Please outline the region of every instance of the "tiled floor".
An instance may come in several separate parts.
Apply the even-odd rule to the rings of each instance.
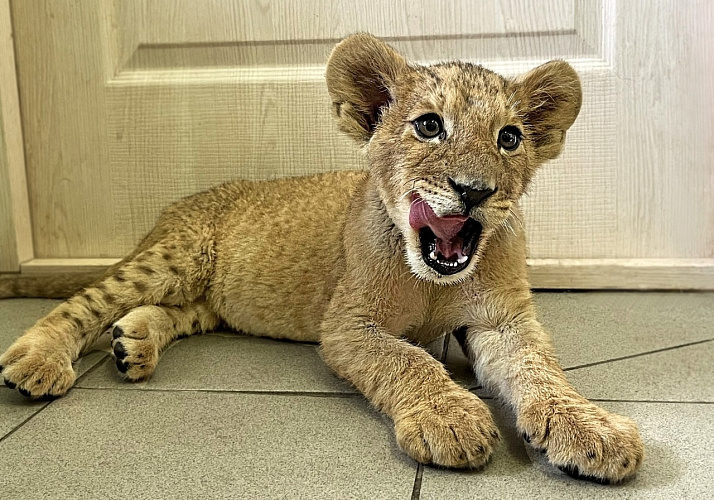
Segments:
[[[128,499],[187,498],[406,499],[507,498],[711,498],[714,476],[714,293],[537,293],[541,320],[551,332],[570,379],[583,393],[609,409],[632,417],[639,423],[646,445],[647,459],[636,478],[620,486],[601,486],[567,478],[529,451],[513,429],[513,418],[496,400],[488,399],[504,437],[491,462],[480,472],[460,472],[418,466],[397,448],[389,420],[374,411],[352,388],[333,375],[320,361],[316,346],[226,334],[203,335],[182,340],[167,349],[152,380],[138,384],[123,383],[102,346],[76,364],[80,377],[76,387],[65,397],[50,403],[28,401],[16,392],[0,385],[0,499],[46,498],[124,498]],[[0,352],[57,302],[47,300],[16,299],[0,301]],[[453,340],[444,352],[442,341],[430,346],[436,356],[445,356],[454,377],[486,398]]]

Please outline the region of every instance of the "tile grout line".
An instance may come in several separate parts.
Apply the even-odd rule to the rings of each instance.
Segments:
[[[32,419],[39,414],[50,405],[53,401],[48,401],[48,402],[15,427],[7,433],[4,436],[0,437],[0,443],[1,443],[8,438],[27,423]]]
[[[626,360],[649,355],[692,346],[712,342],[714,341],[714,339],[707,339],[674,346],[644,352],[620,357],[578,365],[562,369],[567,372],[568,371],[591,367],[618,361]]]
[[[289,391],[249,390],[213,389],[184,389],[131,387],[131,384],[127,382],[127,387],[84,387],[77,385],[83,380],[100,367],[107,359],[111,358],[111,354],[108,353],[100,359],[78,378],[72,389],[86,390],[121,391],[152,392],[185,392],[208,393],[224,393],[253,394],[262,395],[260,394],[287,396],[291,395],[300,396],[327,397],[347,398],[361,396],[361,393],[353,392]]]
[[[418,462],[410,500],[420,500],[421,489],[423,481],[423,477],[424,465]],[[441,355],[439,360],[442,364],[446,364],[451,335],[449,331],[444,337]]]
[[[423,471],[424,465],[418,462],[417,466],[415,478],[411,495],[410,500],[419,500],[420,498],[421,488],[423,475]]]
[[[13,434],[27,423],[34,418],[49,406],[54,400],[48,401],[40,408],[7,433],[0,438],[0,444],[6,439]],[[100,364],[105,360],[107,356],[101,358],[76,380],[75,385],[82,378],[95,369]],[[73,386],[72,389],[77,388]]]
[[[624,403],[635,403],[658,404],[685,404],[708,405],[713,405],[714,401],[688,401],[666,400],[644,400],[622,399],[593,398],[592,398],[587,398],[591,401],[601,402]]]
[[[321,392],[299,391],[280,391],[258,390],[241,390],[219,389],[189,389],[147,388],[128,388],[106,387],[74,387],[73,390],[106,391],[146,392],[151,393],[207,393],[230,394],[266,395],[289,396],[297,396],[320,397],[349,398],[362,397],[362,394],[355,392]]]
[[[77,388],[77,384],[78,384],[91,373],[93,372],[110,357],[110,354],[105,352],[105,355],[99,359],[96,363],[89,367],[81,376],[77,378],[72,388]],[[104,351],[99,351],[102,352]]]

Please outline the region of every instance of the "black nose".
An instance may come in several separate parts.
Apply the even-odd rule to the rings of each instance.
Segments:
[[[466,207],[466,213],[470,212],[471,209],[479,205],[487,198],[496,192],[496,189],[487,188],[483,189],[477,189],[470,186],[458,183],[451,179],[448,180],[450,184],[459,195]]]

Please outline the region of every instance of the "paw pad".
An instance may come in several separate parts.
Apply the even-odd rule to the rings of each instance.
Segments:
[[[126,350],[121,342],[117,341],[114,346],[113,351],[115,355],[118,359],[120,358],[124,358],[127,354]]]
[[[114,355],[116,367],[119,372],[126,375],[127,378],[132,381],[137,381],[145,379],[153,372],[158,356],[158,352],[150,339],[135,337],[136,332],[130,327],[115,325],[112,329],[112,354]],[[125,335],[128,331],[129,336]]]
[[[124,333],[122,328],[119,326],[115,326],[112,331],[112,338],[115,339],[119,338],[119,337],[123,336]]]
[[[116,359],[116,366],[118,370],[122,373],[126,373],[127,372],[129,368],[129,364],[120,359]]]

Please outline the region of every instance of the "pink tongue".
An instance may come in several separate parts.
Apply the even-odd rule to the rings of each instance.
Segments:
[[[413,195],[410,209],[409,220],[410,226],[417,231],[428,226],[437,237],[436,243],[437,249],[441,256],[449,260],[455,260],[459,257],[463,256],[463,240],[457,235],[469,217],[454,215],[442,217],[438,217],[427,203],[417,195]]]

